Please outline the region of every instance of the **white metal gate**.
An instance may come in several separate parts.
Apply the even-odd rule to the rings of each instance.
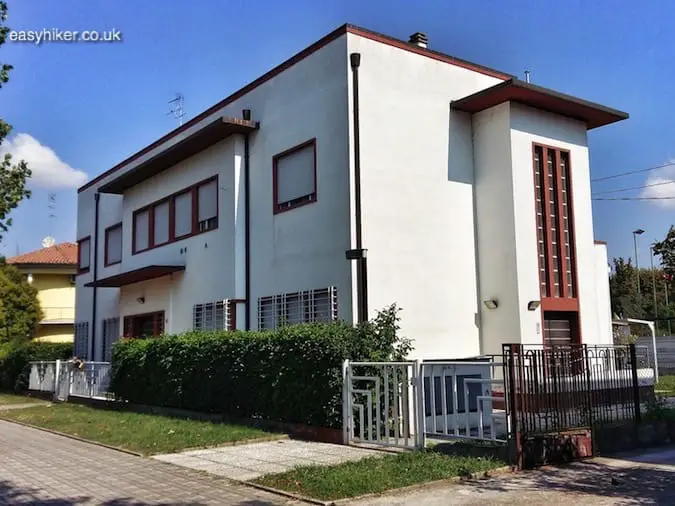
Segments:
[[[345,444],[368,444],[420,449],[426,445],[426,438],[441,439],[474,439],[506,441],[507,419],[504,407],[503,386],[501,362],[477,361],[353,362],[345,361],[343,365],[343,420],[344,440]]]

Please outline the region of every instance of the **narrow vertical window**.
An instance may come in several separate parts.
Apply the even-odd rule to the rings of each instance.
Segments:
[[[89,271],[90,267],[91,245],[91,240],[89,236],[78,241],[78,273],[85,273]]]
[[[154,226],[153,246],[163,245],[169,241],[169,210],[170,204],[168,200],[154,206],[153,216]]]
[[[144,251],[150,247],[149,239],[150,235],[150,210],[144,210],[136,213],[135,212],[133,226],[134,241],[133,248],[134,252]]]
[[[569,297],[576,297],[576,293],[573,250],[573,236],[571,218],[571,189],[569,173],[569,154],[565,152],[560,152],[560,171],[563,217],[562,225],[564,233],[565,278]]]
[[[550,294],[548,288],[547,243],[545,225],[546,217],[545,219],[543,204],[545,200],[544,183],[543,177],[544,177],[542,164],[543,162],[543,149],[539,146],[535,146],[534,153],[535,187],[536,218],[537,234],[537,244],[539,268],[539,274],[541,294],[546,296]]]
[[[104,262],[105,266],[113,265],[121,262],[122,258],[122,224],[120,223],[106,229],[105,236],[105,255]]]
[[[217,228],[218,224],[217,217],[218,204],[217,203],[217,181],[213,180],[198,187],[197,195],[198,201],[198,229],[200,232]]]

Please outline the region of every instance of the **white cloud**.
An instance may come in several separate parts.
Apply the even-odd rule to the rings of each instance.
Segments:
[[[58,189],[77,188],[86,182],[88,178],[86,173],[72,167],[60,159],[53,149],[43,145],[29,134],[19,133],[10,140],[6,140],[0,147],[0,156],[4,157],[5,153],[10,153],[14,161],[25,160],[33,174],[29,184],[48,189]]]
[[[647,198],[653,198],[674,197],[670,199],[658,200],[653,200],[654,204],[660,207],[668,209],[675,209],[675,160],[671,160],[669,165],[657,170],[653,171],[644,183],[646,187],[641,190],[640,197]]]

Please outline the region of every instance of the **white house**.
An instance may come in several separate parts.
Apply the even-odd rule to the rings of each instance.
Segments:
[[[407,42],[346,24],[80,188],[78,194],[79,274],[77,278],[76,339],[78,355],[99,360],[108,357],[111,343],[120,336],[151,336],[200,328],[268,329],[284,323],[339,319],[356,322],[395,302],[402,308],[402,334],[414,339],[414,356],[422,358],[456,358],[501,352],[501,343],[611,343],[606,247],[593,239],[587,130],[626,119],[628,114],[524,82],[510,75],[428,49],[425,35],[417,33]]]

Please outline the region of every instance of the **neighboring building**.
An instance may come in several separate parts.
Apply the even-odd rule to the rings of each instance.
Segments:
[[[43,318],[40,323],[35,336],[35,340],[55,342],[72,342],[74,337],[75,297],[75,278],[77,271],[77,245],[69,242],[57,244],[53,244],[53,240],[46,238],[42,249],[6,259],[6,263],[13,265],[26,275],[28,280],[37,290],[37,295],[43,314]]]
[[[587,130],[626,119],[628,114],[523,82],[510,75],[427,49],[426,37],[419,33],[406,42],[346,24],[82,187],[78,193],[78,237],[80,248],[76,324],[78,354],[107,359],[111,344],[119,335],[149,336],[201,328],[270,329],[282,323],[337,319],[355,322],[394,302],[402,307],[401,333],[414,340],[414,357],[447,358],[500,353],[502,343],[612,343],[606,247],[593,239]]]

